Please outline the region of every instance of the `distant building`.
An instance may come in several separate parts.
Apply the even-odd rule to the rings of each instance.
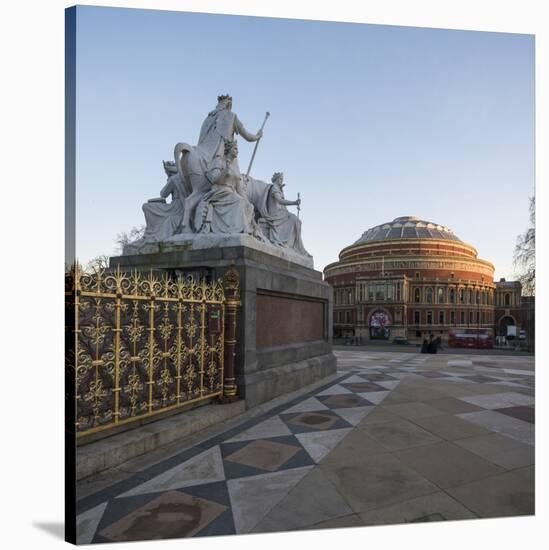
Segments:
[[[495,335],[507,335],[509,326],[515,326],[509,332],[516,332],[517,339],[526,323],[520,283],[502,281],[494,284],[494,265],[479,257],[475,248],[459,239],[449,228],[411,216],[405,216],[367,230],[357,241],[340,252],[338,261],[325,267],[324,272],[325,278],[334,288],[334,338],[354,338],[362,342],[374,339],[392,340],[396,338],[419,340],[432,334],[446,340],[450,332],[460,331],[473,334],[491,333]]]
[[[535,317],[534,313],[535,309],[535,298],[532,296],[522,296],[522,286],[520,282],[516,281],[506,281],[503,277],[496,285],[495,308],[495,333],[497,337],[508,339],[509,335],[513,335],[513,340],[526,341],[528,347],[533,349],[533,344],[535,337]]]

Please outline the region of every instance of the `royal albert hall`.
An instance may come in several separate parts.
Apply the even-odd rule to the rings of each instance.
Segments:
[[[450,331],[460,330],[465,333],[480,334],[493,330],[497,322],[495,318],[497,298],[493,264],[478,257],[477,249],[463,241],[447,227],[411,216],[405,216],[369,229],[353,244],[343,249],[339,255],[339,261],[328,265],[324,270],[325,279],[334,288],[334,338],[353,338],[359,341],[375,339],[418,341],[431,334],[446,341]],[[520,289],[518,295],[509,299],[520,301]]]

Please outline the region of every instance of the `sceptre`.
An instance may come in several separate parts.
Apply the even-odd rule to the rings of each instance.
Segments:
[[[301,208],[300,207],[300,202],[298,202],[297,207],[297,217],[299,221],[300,212]],[[300,201],[300,194],[298,191],[297,196],[298,201]]]
[[[246,179],[249,176],[251,169],[255,156],[259,142],[261,138],[256,141],[256,142],[248,168],[246,175]],[[265,118],[262,125],[260,129],[260,131],[262,131],[264,127],[268,117],[270,116],[270,112],[266,112]]]

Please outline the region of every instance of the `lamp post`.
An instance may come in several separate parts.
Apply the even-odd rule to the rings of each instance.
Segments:
[[[480,346],[479,347],[480,334],[480,293],[477,289],[476,293],[477,311],[477,350]]]

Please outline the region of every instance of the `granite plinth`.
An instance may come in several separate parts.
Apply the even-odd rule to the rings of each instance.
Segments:
[[[201,273],[213,279],[220,279],[232,264],[240,275],[241,305],[238,317],[235,368],[239,395],[245,399],[247,408],[253,407],[317,381],[335,372],[336,360],[332,352],[332,319],[333,295],[331,287],[322,280],[322,274],[308,266],[293,261],[284,255],[267,253],[261,249],[261,242],[254,246],[232,246],[198,249],[185,246],[167,246],[163,242],[155,252],[112,257],[110,261],[111,268],[119,265],[121,269],[158,270],[187,273]],[[247,240],[247,236],[240,234],[239,239]]]
[[[263,242],[248,234],[198,234],[185,233],[175,235],[168,240],[160,242],[131,243],[124,246],[124,255],[149,254],[203,250],[245,246],[251,249],[260,251],[265,253],[312,269],[314,266],[312,257],[300,254],[292,249],[274,245],[268,241]]]

